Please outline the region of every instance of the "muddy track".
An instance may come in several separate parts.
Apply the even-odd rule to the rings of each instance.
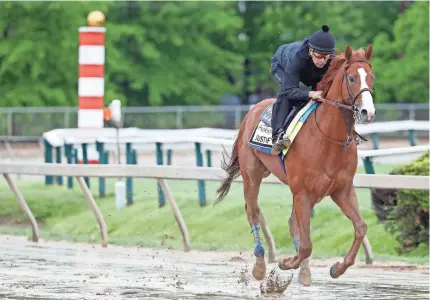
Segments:
[[[252,258],[249,254],[231,252],[227,253],[200,252],[194,251],[187,253],[177,250],[156,249],[132,247],[122,247],[110,245],[106,249],[96,245],[41,241],[37,244],[28,241],[22,237],[0,236],[0,299],[7,299],[188,299],[215,299],[219,300],[234,299],[427,299],[429,295],[429,278],[428,265],[410,265],[387,262],[368,267],[359,262],[338,279],[332,279],[329,275],[329,268],[337,259],[321,261],[311,261],[313,284],[309,287],[301,287],[297,281],[298,271],[279,271],[280,280],[293,279],[283,294],[261,294],[260,283],[251,278]],[[272,265],[268,269],[268,273],[276,266]]]

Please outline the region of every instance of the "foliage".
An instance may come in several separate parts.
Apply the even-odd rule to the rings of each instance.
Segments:
[[[80,1],[76,2],[0,2],[0,84],[1,106],[75,106],[77,102],[78,26],[86,26],[86,17],[90,11],[98,9],[106,13],[106,35],[105,102],[109,102],[114,98],[121,99],[125,105],[132,106],[206,104],[216,104],[224,93],[240,95],[244,104],[250,94],[264,90],[276,92],[276,86],[269,72],[270,58],[281,44],[301,40],[327,22],[336,38],[338,50],[343,50],[347,43],[356,48],[374,44],[375,54],[374,64],[376,96],[378,102],[407,102],[428,101],[428,39],[428,2],[413,2],[403,15],[400,2],[309,2],[223,1],[217,2],[195,1],[121,1],[103,2]]]
[[[428,103],[429,99],[429,2],[415,2],[406,10],[405,14],[400,16],[396,21],[393,28],[393,38],[384,32],[377,35],[374,42],[376,53],[373,63],[376,76],[375,87],[377,91],[377,102],[419,102]]]
[[[107,27],[111,41],[107,60],[109,81],[115,85],[122,94],[121,98],[127,100],[130,105],[172,105],[180,102],[184,104],[207,104],[215,102],[222,94],[229,91],[236,92],[236,88],[228,83],[224,75],[227,70],[235,73],[239,70],[241,58],[240,54],[232,52],[217,45],[218,40],[230,41],[238,34],[238,30],[241,26],[241,19],[236,15],[233,5],[227,2],[215,2],[208,6],[201,7],[200,2],[167,2],[153,9],[150,2],[121,2],[114,5],[109,12],[110,17]]]
[[[397,193],[397,200],[388,216],[385,226],[389,232],[396,235],[396,239],[400,245],[397,251],[400,253],[409,251],[417,247],[422,243],[428,247],[429,241],[429,190],[399,190]],[[429,176],[429,152],[426,152],[423,156],[411,163],[403,165],[393,170],[390,174],[407,175],[414,175]]]

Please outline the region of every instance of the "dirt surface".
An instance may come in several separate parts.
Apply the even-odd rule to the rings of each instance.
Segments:
[[[332,279],[329,275],[329,268],[338,258],[321,261],[310,260],[313,283],[310,287],[301,287],[297,281],[298,270],[290,271],[281,271],[273,264],[269,266],[267,274],[286,287],[284,293],[272,294],[261,293],[260,282],[253,279],[251,273],[253,260],[251,254],[233,252],[227,253],[200,252],[192,251],[187,253],[177,250],[156,249],[133,247],[124,247],[109,245],[106,249],[100,246],[77,243],[44,241],[33,243],[24,237],[0,236],[0,299],[190,299],[215,299],[219,300],[236,299],[429,299],[429,278],[428,265],[411,265],[387,262],[369,267],[359,262],[338,279]],[[271,285],[265,279],[262,285],[263,290]]]

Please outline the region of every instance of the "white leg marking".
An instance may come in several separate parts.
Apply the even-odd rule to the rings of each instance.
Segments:
[[[375,109],[373,101],[373,97],[369,91],[366,91],[361,94],[362,96],[362,110],[366,109],[369,118],[373,117],[373,114],[374,116],[376,110]],[[367,74],[364,68],[358,68],[358,72],[360,76],[361,85],[360,89],[369,88],[366,81]]]

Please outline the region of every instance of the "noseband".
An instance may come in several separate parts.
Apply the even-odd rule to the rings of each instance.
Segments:
[[[349,147],[353,139],[353,126],[357,118],[359,118],[359,113],[355,103],[358,97],[364,92],[368,91],[373,96],[372,90],[368,88],[359,89],[361,90],[356,94],[354,94],[347,78],[347,71],[352,63],[360,62],[367,63],[371,68],[371,63],[365,59],[354,59],[346,62],[344,69],[344,73],[342,78],[341,85],[343,86],[345,80],[348,94],[348,99],[349,105],[341,103],[343,99],[333,101],[322,98],[317,101],[339,108],[342,115],[346,123],[347,127],[347,136],[345,141],[341,142],[336,141],[330,138],[323,134],[317,123],[316,116],[316,111],[314,115],[316,125],[321,134],[327,139],[339,145],[343,145],[345,149]],[[344,110],[352,111],[353,115],[353,121],[350,125],[349,118],[345,114]]]

